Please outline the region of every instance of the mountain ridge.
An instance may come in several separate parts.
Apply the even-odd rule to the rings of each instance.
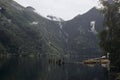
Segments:
[[[98,52],[98,55],[101,55],[101,49],[99,47],[99,42],[98,35],[97,35],[93,33],[92,34],[91,27],[92,29],[91,22],[94,21],[95,21],[95,27],[97,32],[100,32],[103,28],[103,17],[101,13],[94,7],[91,9],[86,13],[82,15],[79,15],[74,18],[71,20],[65,22],[63,28],[64,31],[68,33],[69,37],[68,42],[70,50],[74,51],[75,53],[79,55],[80,54],[88,54],[89,56],[91,55],[95,55],[96,52],[96,56]]]
[[[34,11],[34,8],[28,7],[23,7],[17,3],[11,0],[1,0],[0,3],[0,7],[1,7],[5,10],[1,11],[0,12],[1,16],[0,21],[1,19],[0,26],[0,31],[2,35],[0,35],[1,40],[0,41],[0,51],[3,55],[3,53],[8,54],[8,53],[13,54],[23,55],[36,54],[36,55],[40,54],[47,55],[57,55],[61,56],[68,55],[79,55],[77,56],[86,55],[101,55],[100,53],[101,51],[98,45],[99,40],[97,37],[97,35],[92,32],[91,29],[92,28],[94,32],[94,28],[98,33],[101,30],[103,18],[96,8],[93,8],[86,13],[82,15],[77,16],[74,18],[68,21],[65,21],[61,19],[54,17],[58,20],[57,21],[53,20],[50,20],[43,17]],[[92,23],[92,25],[95,25],[95,28],[91,26],[91,25],[91,21]],[[94,22],[93,23],[92,21],[96,21]]]

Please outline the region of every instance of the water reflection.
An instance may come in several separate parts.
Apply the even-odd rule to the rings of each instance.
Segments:
[[[9,58],[5,59],[7,58],[0,59],[0,80],[108,80],[106,72],[107,70],[99,65],[93,66],[94,67],[89,67],[85,65],[79,64],[67,64],[61,65],[53,64],[49,64],[47,60],[44,58],[28,58],[12,57],[14,58]]]

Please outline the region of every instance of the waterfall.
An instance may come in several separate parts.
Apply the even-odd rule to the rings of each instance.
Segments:
[[[90,24],[91,28],[91,32],[94,32],[92,33],[97,34],[97,30],[96,32],[95,27],[96,22],[95,21],[91,21]]]
[[[63,27],[63,26],[61,21],[58,21],[58,23],[60,27],[61,30]]]

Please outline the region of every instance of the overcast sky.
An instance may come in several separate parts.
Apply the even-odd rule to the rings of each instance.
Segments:
[[[35,8],[37,12],[44,16],[48,15],[52,15],[63,18],[64,20],[68,20],[73,18],[74,17],[79,14],[83,14],[84,13],[93,7],[98,5],[98,0],[14,0],[16,1],[22,5],[26,7],[27,6],[31,6]]]

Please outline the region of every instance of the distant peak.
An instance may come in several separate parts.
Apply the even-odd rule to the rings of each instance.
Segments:
[[[81,15],[80,14],[73,18],[74,19],[78,19],[82,16],[85,15],[92,14],[97,12],[97,8],[95,7],[92,8],[85,13]]]

